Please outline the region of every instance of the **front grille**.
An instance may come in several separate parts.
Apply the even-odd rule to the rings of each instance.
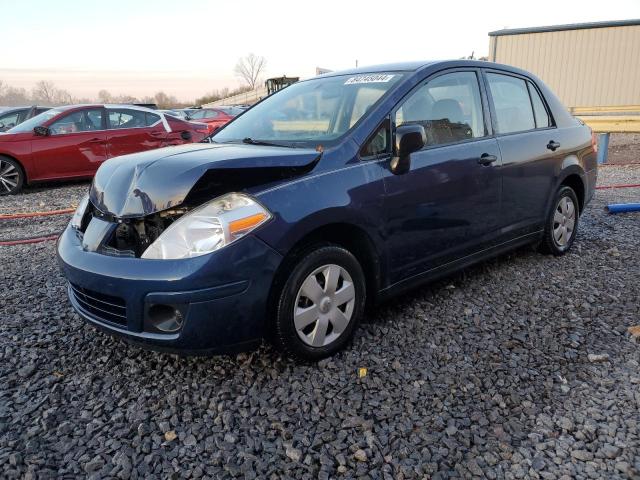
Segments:
[[[122,298],[99,293],[70,283],[72,293],[76,301],[82,308],[96,317],[107,322],[123,326],[127,326],[126,309],[126,303]]]

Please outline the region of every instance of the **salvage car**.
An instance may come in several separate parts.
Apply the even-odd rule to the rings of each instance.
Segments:
[[[78,105],[52,108],[0,134],[0,195],[19,193],[25,184],[33,182],[91,177],[102,163],[108,158],[167,146],[201,141],[209,133],[206,125],[182,120],[143,107],[116,105]]]
[[[215,108],[204,108],[193,111],[189,115],[190,120],[206,123],[210,132],[214,132],[232,120],[243,111],[232,107],[217,107]]]
[[[299,359],[316,360],[332,354],[348,345],[367,305],[525,244],[537,244],[541,251],[562,256],[576,240],[580,215],[593,195],[597,174],[594,138],[589,128],[568,113],[554,94],[534,75],[512,67],[486,62],[461,60],[390,65],[332,73],[299,82],[266,98],[212,136],[209,143],[185,145],[111,159],[99,168],[88,196],[82,202],[58,242],[58,259],[68,283],[70,303],[85,320],[109,333],[152,348],[185,353],[221,353],[254,347],[266,338],[283,351]]]
[[[32,106],[26,107],[12,107],[0,109],[0,132],[4,132],[25,121],[37,115],[50,109],[52,107]]]

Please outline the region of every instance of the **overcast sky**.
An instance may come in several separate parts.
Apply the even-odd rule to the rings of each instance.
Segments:
[[[31,88],[37,80],[49,80],[77,96],[94,97],[101,88],[116,94],[151,95],[160,89],[187,102],[215,88],[240,86],[232,71],[238,58],[250,52],[266,57],[268,66],[265,77],[283,75],[307,77],[313,75],[317,66],[336,70],[353,67],[357,59],[360,66],[407,60],[458,58],[475,52],[476,56],[488,55],[488,32],[499,29],[594,21],[640,18],[640,0],[592,1],[539,0],[535,2],[459,0],[438,2],[422,0],[313,0],[112,0],[94,1],[80,0],[1,0],[3,45],[0,51],[0,79],[13,86]]]

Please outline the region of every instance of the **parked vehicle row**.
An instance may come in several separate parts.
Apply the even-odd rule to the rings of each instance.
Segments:
[[[52,107],[34,106],[25,106],[21,107],[10,107],[0,108],[0,132],[4,132],[29,119],[37,115],[50,109]]]
[[[24,184],[41,181],[91,177],[102,163],[109,158],[169,146],[202,141],[210,132],[205,124],[186,121],[148,108],[118,105],[82,105],[52,108],[23,122],[4,133],[0,133],[0,194],[12,194],[18,192]]]
[[[242,113],[242,109],[235,107],[208,107],[193,111],[189,115],[189,119],[200,122],[206,123],[210,132],[214,132],[232,120],[238,115]]]
[[[58,242],[59,262],[69,283],[68,293],[72,306],[91,324],[134,343],[162,350],[197,353],[219,353],[250,348],[266,338],[292,357],[314,360],[333,354],[348,344],[368,304],[522,245],[538,244],[542,250],[560,256],[570,249],[576,237],[580,213],[593,196],[597,174],[594,138],[589,128],[569,114],[554,94],[536,77],[520,69],[487,62],[460,60],[390,65],[332,73],[293,84],[265,99],[210,136],[211,144],[185,145],[111,159],[99,168],[91,189]]]

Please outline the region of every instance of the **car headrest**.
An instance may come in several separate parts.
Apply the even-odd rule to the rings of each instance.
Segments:
[[[448,119],[450,123],[462,123],[464,119],[464,115],[459,102],[453,99],[443,99],[435,102],[432,109],[432,118],[435,120]]]

